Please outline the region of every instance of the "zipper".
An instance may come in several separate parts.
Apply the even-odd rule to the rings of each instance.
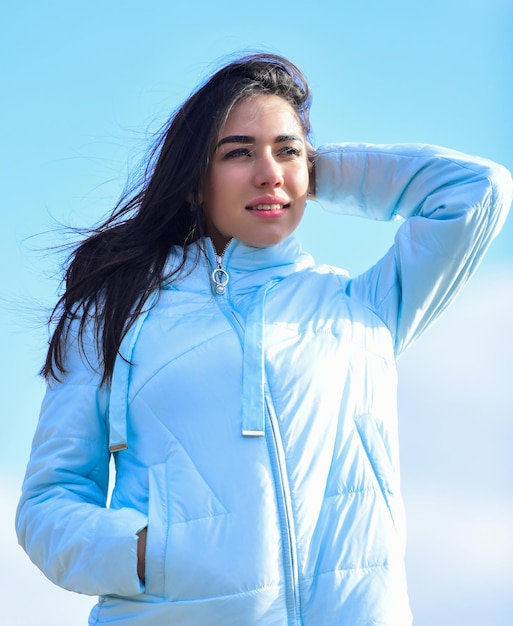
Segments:
[[[284,454],[279,433],[279,429],[276,418],[270,408],[268,399],[266,396],[266,414],[270,428],[266,428],[266,439],[273,472],[273,475],[278,477],[275,488],[283,546],[284,565],[287,609],[289,616],[289,626],[298,626],[302,623],[300,618],[299,579],[295,536],[289,484],[285,466]]]
[[[226,251],[231,241],[231,239],[225,246],[220,256],[216,251],[214,246],[215,257],[215,261],[218,267],[214,268],[211,274],[211,278],[214,284],[214,290],[217,295],[222,295],[225,293],[227,285],[229,281],[229,275],[223,266],[223,258]]]
[[[267,393],[265,393],[265,412],[266,422],[270,427],[265,429],[265,437],[275,486],[275,490],[283,549],[283,564],[285,577],[286,603],[288,617],[288,626],[300,626],[299,578],[296,551],[295,547],[296,543],[290,494],[290,488],[286,471],[284,456],[277,420],[270,406]],[[223,264],[225,254],[230,243],[228,242],[220,255],[216,251],[212,241],[216,266],[212,272],[211,277],[215,294],[223,297],[216,299],[221,310],[237,334],[243,349],[244,345],[245,330],[244,325],[233,309],[226,292],[230,277]]]

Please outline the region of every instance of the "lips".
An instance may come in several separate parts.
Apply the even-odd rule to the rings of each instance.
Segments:
[[[247,207],[248,210],[267,211],[273,211],[280,210],[289,206],[288,204],[281,204],[276,203],[272,204],[260,204]]]
[[[264,211],[278,211],[289,207],[290,203],[285,199],[278,196],[267,195],[256,198],[251,202],[250,201],[249,205],[245,208],[249,210]]]

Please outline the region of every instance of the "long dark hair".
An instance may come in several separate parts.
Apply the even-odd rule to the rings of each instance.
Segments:
[[[182,262],[173,274],[183,269],[189,244],[206,235],[206,229],[200,199],[214,142],[231,109],[240,101],[257,94],[280,95],[294,107],[307,138],[309,134],[310,90],[303,74],[293,63],[280,56],[259,52],[239,58],[221,68],[193,93],[171,117],[158,136],[151,150],[140,180],[124,193],[108,218],[97,227],[89,231],[86,239],[80,242],[68,258],[63,281],[64,291],[52,312],[49,323],[55,326],[42,372],[43,377],[58,379],[65,371],[65,351],[71,320],[78,319],[79,346],[83,349],[83,335],[88,319],[93,318],[96,343],[102,367],[102,383],[109,383],[122,339],[136,317],[140,314],[149,295],[158,289],[163,279],[173,278],[164,275],[166,260],[173,245],[182,249]]]

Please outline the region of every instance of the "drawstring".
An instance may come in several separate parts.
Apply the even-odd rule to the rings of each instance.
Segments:
[[[265,400],[264,334],[265,320],[264,306],[266,296],[270,288],[279,281],[275,280],[265,285],[257,292],[253,306],[248,315],[245,326],[244,345],[242,409],[242,435],[247,436],[265,436],[265,419],[266,415]]]
[[[117,452],[128,448],[127,437],[127,420],[130,374],[134,350],[142,327],[159,295],[157,290],[147,302],[147,308],[140,314],[123,339],[114,367],[110,392],[109,407],[109,452]]]

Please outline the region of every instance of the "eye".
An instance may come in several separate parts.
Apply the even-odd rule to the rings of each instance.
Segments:
[[[297,157],[301,156],[302,152],[300,148],[293,146],[287,146],[280,149],[279,154],[280,154],[286,157]]]
[[[240,147],[235,149],[234,149],[227,152],[223,157],[223,159],[228,159],[242,157],[251,156],[252,152],[249,148],[244,147]]]

